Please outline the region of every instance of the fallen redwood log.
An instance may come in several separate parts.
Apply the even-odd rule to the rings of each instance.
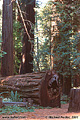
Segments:
[[[78,88],[72,88],[70,92],[70,99],[68,111],[71,112],[78,112],[79,111],[80,113],[80,87],[76,87]]]
[[[60,108],[60,92],[58,84],[58,76],[56,73],[55,75],[53,71],[46,71],[48,72],[36,73],[29,73],[21,75],[10,76],[0,81],[0,92],[4,92],[9,91],[9,92],[13,91],[17,91],[20,94],[21,98],[27,98],[25,99],[31,98],[33,101],[33,103],[38,104],[42,106],[47,106],[54,107],[59,106]],[[5,94],[5,96],[6,98],[8,94]]]

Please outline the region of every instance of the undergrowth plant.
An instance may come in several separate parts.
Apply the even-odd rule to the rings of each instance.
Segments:
[[[34,112],[34,108],[29,109],[25,107],[19,107],[15,105],[13,106],[7,106],[0,108],[0,114],[9,115],[16,113],[17,113],[21,112],[19,113],[23,112],[21,113],[28,112]]]
[[[12,92],[14,91],[11,91],[10,98],[13,102],[21,102],[23,100],[19,97],[21,96],[16,92],[18,91]]]

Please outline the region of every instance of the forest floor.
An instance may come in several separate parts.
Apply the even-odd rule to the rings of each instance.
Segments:
[[[0,115],[0,120],[19,120],[17,119],[22,120],[80,120],[80,112],[75,112],[77,113],[72,112],[68,112],[68,108],[69,104],[63,104],[62,103],[61,108],[56,108],[46,109],[48,108],[42,109],[35,109],[34,112],[19,113],[10,115]]]

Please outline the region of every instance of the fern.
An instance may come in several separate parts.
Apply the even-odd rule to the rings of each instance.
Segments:
[[[21,100],[20,96],[17,92],[16,90],[15,93],[12,91],[11,92],[10,99],[14,102],[19,102],[20,101],[21,103],[22,99]]]

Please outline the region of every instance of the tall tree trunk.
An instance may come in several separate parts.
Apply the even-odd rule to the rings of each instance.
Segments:
[[[31,54],[31,49],[33,52],[33,49],[30,42],[28,37],[26,33],[25,34],[23,38],[23,43],[22,56],[21,66],[20,70],[20,74],[29,73],[33,72],[33,66],[32,62],[33,60],[33,56]],[[33,6],[31,5],[27,5],[26,10],[26,16],[27,20],[31,21],[34,25],[35,21],[35,14],[34,9],[33,9],[35,5],[35,1],[34,0],[34,5]],[[34,37],[34,34],[30,33],[30,29],[31,29],[29,25],[27,23],[26,21],[26,24],[29,34],[33,41]]]
[[[2,29],[2,42],[3,40],[2,46],[2,50],[6,52],[7,54],[6,53],[2,59],[1,72],[2,76],[6,76],[13,75],[13,10],[11,0],[3,0],[3,14]]]
[[[71,87],[71,75],[70,75],[66,77],[64,77],[63,88],[63,93],[67,95],[69,95]]]

